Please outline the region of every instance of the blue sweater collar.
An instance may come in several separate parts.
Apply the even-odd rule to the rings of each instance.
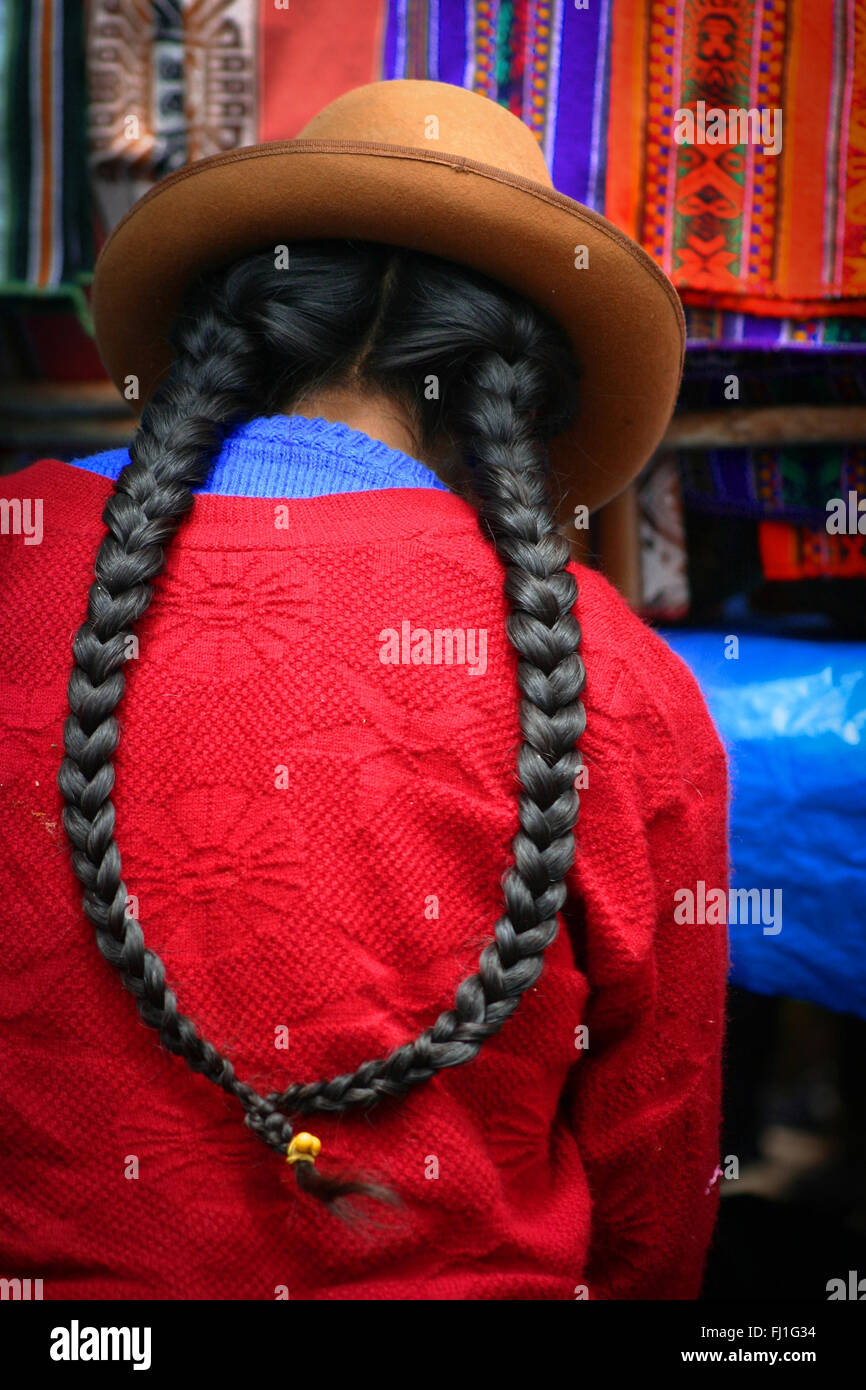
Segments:
[[[276,415],[269,417],[258,417],[233,428],[227,435],[204,483],[194,492],[241,497],[308,498],[340,493],[361,492],[393,488],[432,488],[447,491],[445,485],[423,463],[345,424],[314,417]],[[128,449],[119,449],[72,461],[72,465],[115,479],[129,461]]]

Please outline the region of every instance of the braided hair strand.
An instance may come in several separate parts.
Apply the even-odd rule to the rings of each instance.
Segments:
[[[465,268],[423,254],[362,242],[293,243],[288,276],[262,252],[202,277],[191,287],[172,331],[173,364],[146,407],[102,518],[108,531],[97,551],[86,619],[75,635],[59,786],[65,801],[63,822],[97,946],[137,1002],[139,1014],[168,1050],[240,1102],[250,1130],[277,1153],[290,1153],[293,1115],[367,1108],[386,1096],[399,1097],[444,1069],[469,1062],[515,1011],[524,992],[537,981],[566,896],[565,878],[575,855],[577,745],[586,721],[580,697],[585,681],[567,541],[555,529],[543,445],[572,418],[577,368],[561,330],[520,296]],[[128,637],[154,597],[152,583],[164,567],[166,550],[231,427],[258,414],[273,413],[320,385],[347,380],[375,385],[410,405],[423,448],[444,437],[459,444],[477,501],[480,523],[504,566],[508,637],[517,653],[520,692],[519,823],[503,882],[504,908],[476,971],[457,988],[454,1005],[412,1041],[346,1075],[262,1094],[236,1076],[234,1067],[180,1010],[160,957],[148,948],[139,922],[128,915],[111,798]],[[307,1161],[292,1164],[301,1189],[333,1206],[354,1195],[396,1202],[391,1190],[358,1177],[324,1175]],[[428,402],[416,383],[432,371],[440,380],[438,399]]]

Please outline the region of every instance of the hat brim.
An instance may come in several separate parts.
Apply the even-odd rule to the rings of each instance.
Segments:
[[[298,239],[350,237],[409,247],[468,265],[517,290],[550,314],[566,331],[581,367],[576,422],[551,443],[550,460],[559,480],[567,513],[583,503],[591,512],[621,492],[658,446],[672,414],[682,376],[686,328],[681,303],[669,279],[644,251],[605,218],[549,187],[472,160],[436,151],[364,141],[298,139],[243,148],[191,164],[158,182],[120,221],[102,249],[93,275],[92,308],[98,349],[108,373],[120,391],[131,374],[138,378],[139,398],[129,403],[139,413],[171,363],[168,335],[186,286],[199,272],[228,264],[244,255]]]

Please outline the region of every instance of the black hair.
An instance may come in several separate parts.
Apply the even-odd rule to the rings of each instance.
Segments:
[[[129,457],[102,512],[107,532],[98,549],[86,620],[75,635],[59,786],[66,803],[62,818],[98,947],[136,999],[139,1013],[167,1049],[239,1101],[251,1130],[273,1150],[288,1155],[295,1115],[368,1107],[384,1096],[398,1097],[443,1069],[467,1063],[503,1025],[541,973],[544,951],[554,940],[575,850],[577,743],[586,722],[580,697],[585,680],[568,543],[555,527],[544,446],[573,418],[578,367],[562,328],[522,296],[474,271],[423,253],[368,242],[322,241],[290,243],[287,269],[277,268],[273,251],[260,252],[200,277],[189,288],[171,333],[173,363],[143,410]],[[152,582],[164,566],[164,547],[195,500],[190,489],[204,482],[227,430],[258,415],[276,414],[318,387],[349,382],[386,392],[409,407],[422,449],[446,438],[458,446],[482,525],[504,567],[508,638],[517,652],[522,740],[518,751],[519,825],[502,882],[505,908],[473,974],[459,985],[453,1005],[414,1040],[348,1074],[261,1094],[238,1078],[232,1065],[181,1011],[160,958],[146,946],[141,925],[128,915],[111,797],[128,636],[151,602]],[[330,1203],[354,1194],[394,1200],[387,1189],[361,1179],[327,1176],[306,1160],[293,1163],[300,1187]],[[424,390],[433,376],[439,391]]]

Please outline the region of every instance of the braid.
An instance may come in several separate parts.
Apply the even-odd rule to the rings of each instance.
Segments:
[[[299,244],[292,248],[293,274],[275,274],[264,256],[252,257],[193,285],[172,334],[173,364],[144,412],[129,457],[102,514],[108,532],[98,550],[85,623],[75,635],[59,786],[66,802],[63,818],[87,916],[95,928],[98,947],[136,999],[140,1016],[169,1050],[241,1103],[248,1127],[273,1150],[286,1154],[294,1137],[291,1114],[344,1111],[403,1094],[445,1068],[468,1062],[503,1025],[541,973],[544,952],[554,939],[575,849],[577,742],[584,728],[579,627],[573,615],[577,584],[566,568],[570,553],[551,516],[541,443],[570,416],[575,367],[566,344],[539,311],[484,278],[431,257],[363,243]],[[444,389],[420,424],[425,442],[443,431],[460,441],[472,471],[481,524],[504,566],[508,637],[518,655],[522,738],[517,761],[522,789],[512,863],[503,880],[505,909],[473,975],[459,985],[453,1006],[415,1040],[349,1074],[262,1095],[236,1077],[233,1066],[180,1011],[160,958],[146,947],[140,923],[126,915],[127,893],[114,834],[113,763],[120,733],[114,713],[123,695],[127,638],[153,598],[151,582],[164,568],[164,548],[189,510],[229,427],[348,371],[415,401],[419,367],[439,370]],[[300,1188],[330,1204],[355,1194],[396,1201],[388,1190],[359,1178],[322,1176],[310,1161],[293,1164]],[[327,303],[321,293],[322,269],[330,276]]]
[[[113,756],[120,735],[114,712],[126,688],[122,669],[130,629],[151,603],[151,582],[164,567],[164,546],[193,502],[191,487],[201,481],[220,442],[222,426],[242,417],[255,380],[249,343],[236,332],[229,343],[225,325],[213,311],[205,310],[188,332],[178,333],[178,356],[158,402],[147,406],[130,449],[130,463],[121,473],[102,514],[108,533],[98,549],[86,620],[73,640],[74,665],[67,689],[71,711],[64,724],[65,756],[57,780],[66,802],[62,821],[73,848],[71,864],[84,887],[83,908],[96,930],[97,946],[135,997],[142,1020],[158,1032],[164,1047],[241,1102],[251,1127],[275,1150],[284,1149],[293,1134],[285,1119],[235,1075],[231,1062],[200,1036],[192,1022],[179,1009],[160,958],[145,946],[141,925],[126,914],[127,890],[121,876],[121,857],[114,839],[115,812],[110,797],[114,782]]]
[[[120,474],[102,515],[108,531],[97,552],[86,620],[73,638],[74,665],[68,685],[69,714],[64,725],[65,756],[57,780],[66,802],[62,822],[72,846],[72,867],[84,887],[83,908],[96,930],[97,946],[136,999],[141,1020],[157,1032],[164,1047],[240,1102],[251,1130],[276,1152],[285,1153],[293,1137],[293,1126],[270,1102],[237,1078],[232,1063],[207,1041],[180,1010],[160,957],[146,947],[140,923],[126,914],[127,890],[122,878],[120,851],[114,839],[115,813],[110,796],[114,783],[113,757],[120,735],[114,712],[123,695],[127,637],[152,600],[151,581],[164,569],[164,546],[193,504],[192,488],[203,481],[227,426],[245,418],[256,404],[256,383],[261,377],[252,335],[244,332],[230,317],[231,288],[228,284],[224,312],[214,303],[177,322],[172,345],[177,353],[167,382],[142,413],[140,428],[130,447],[130,463]],[[354,1193],[390,1200],[386,1190],[355,1180],[341,1182],[308,1172],[309,1164],[297,1165],[298,1184],[330,1203]]]
[[[547,387],[540,366],[531,360],[531,333],[522,358],[510,365],[499,353],[486,352],[464,379],[463,398],[453,410],[452,427],[475,457],[475,488],[480,501],[480,519],[506,568],[505,591],[512,608],[505,627],[519,658],[518,681],[523,695],[518,770],[522,788],[519,829],[512,843],[514,861],[503,881],[506,911],[496,924],[493,942],[482,951],[478,972],[460,983],[453,1008],[442,1013],[432,1027],[385,1058],[365,1063],[352,1074],[271,1093],[267,1100],[289,1113],[344,1110],[373,1104],[384,1095],[400,1096],[442,1070],[474,1059],[485,1039],[498,1032],[541,973],[543,954],[557,934],[556,916],[566,898],[565,876],[575,857],[574,835],[579,803],[575,782],[581,759],[575,745],[585,726],[585,714],[579,698],[586,675],[577,649],[581,632],[572,611],[577,595],[576,579],[565,569],[570,555],[567,541],[557,533],[547,500],[547,486],[530,422]]]

